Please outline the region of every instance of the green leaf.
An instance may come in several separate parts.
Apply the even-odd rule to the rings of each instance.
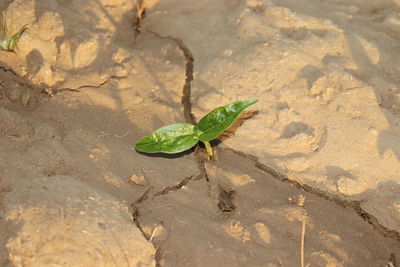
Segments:
[[[249,100],[233,102],[225,106],[219,107],[213,110],[201,119],[197,126],[199,133],[199,140],[204,142],[213,140],[220,135],[223,131],[231,126],[236,120],[243,111],[245,109],[259,100],[255,99],[249,99]]]
[[[170,125],[160,128],[149,135],[141,139],[137,142],[135,146],[136,150],[143,152],[151,153],[155,153],[160,152],[172,154],[181,152],[186,150],[192,147],[198,143],[199,137],[194,125],[185,123],[179,123]]]
[[[13,50],[16,44],[20,38],[23,32],[27,29],[27,25],[24,25],[21,29],[10,38],[9,43],[7,48],[9,49],[7,50]]]

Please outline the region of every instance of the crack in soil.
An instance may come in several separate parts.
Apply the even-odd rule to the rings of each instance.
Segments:
[[[145,17],[146,11],[145,4],[145,0],[138,0],[136,3],[134,10],[134,18],[132,26],[133,26],[134,32],[134,36],[135,42],[137,37],[142,31],[142,21]]]
[[[194,59],[192,54],[190,50],[181,39],[170,36],[164,36],[158,33],[148,29],[146,29],[146,32],[150,33],[161,39],[165,39],[174,41],[182,52],[184,56],[185,60],[185,82],[183,88],[183,92],[181,100],[183,107],[183,112],[184,118],[187,123],[196,124],[195,118],[192,112],[191,93],[191,83],[193,80]]]
[[[83,88],[99,88],[103,86],[108,83],[112,79],[122,78],[119,76],[110,76],[105,80],[94,85],[92,84],[82,85],[76,88],[44,88],[42,91],[42,93],[44,93],[50,96],[53,96],[59,93],[66,92],[64,91],[73,92],[81,92],[79,91]]]
[[[289,183],[302,189],[307,192],[330,201],[334,202],[338,205],[344,208],[352,208],[363,220],[372,225],[374,229],[384,236],[400,241],[400,233],[394,230],[391,230],[384,226],[379,223],[378,219],[364,210],[361,206],[361,201],[347,200],[337,195],[318,189],[302,183],[296,180],[289,179],[286,175],[278,172],[265,164],[261,164],[255,156],[249,155],[239,151],[229,148],[225,150],[229,150],[238,155],[254,162],[254,166],[262,171],[283,182]]]
[[[152,243],[156,251],[155,254],[156,267],[162,266],[160,265],[161,259],[161,252],[162,254],[160,247],[150,240],[151,236],[148,235],[144,230],[140,222],[139,218],[141,214],[140,215],[139,205],[144,202],[149,198],[149,195],[151,188],[148,188],[143,194],[143,195],[130,205],[131,207],[131,212],[133,221],[136,226],[141,232],[144,237],[151,243]]]
[[[174,191],[178,190],[182,188],[192,180],[194,176],[188,176],[190,177],[185,177],[181,182],[174,186],[168,186],[166,187],[162,190],[158,192],[153,195],[153,198],[159,196],[168,194],[170,191]]]
[[[193,55],[191,51],[181,39],[170,36],[164,36],[156,32],[147,29],[146,31],[154,35],[159,38],[164,39],[171,40],[175,42],[182,52],[184,56],[185,60],[185,82],[183,88],[181,102],[183,106],[183,115],[186,123],[197,124],[196,120],[192,112],[191,91],[191,83],[194,78],[193,71],[194,73],[194,59]],[[206,170],[204,161],[204,157],[196,149],[195,156],[200,174],[196,179],[204,178],[209,183],[209,177]],[[199,146],[197,144],[197,149]]]
[[[138,228],[142,233],[144,237],[148,240],[150,240],[150,236],[145,232],[139,220],[140,214],[139,208],[138,206],[149,198],[149,193],[151,189],[149,188],[144,192],[142,196],[130,205],[131,207],[131,212],[133,221]],[[157,248],[153,242],[153,245]]]
[[[171,191],[175,191],[179,190],[189,183],[191,180],[195,180],[195,176],[192,175],[184,178],[177,184],[173,186],[167,186],[163,189],[155,193],[150,196],[150,192],[152,188],[152,187],[148,188],[141,196],[130,205],[131,207],[131,211],[133,218],[133,220],[142,232],[146,239],[150,240],[150,236],[144,232],[142,228],[138,219],[140,216],[139,206],[143,203],[149,199],[153,199],[160,196],[169,194]]]
[[[183,106],[183,115],[186,123],[196,124],[195,118],[192,112],[191,93],[191,83],[193,79],[194,58],[190,50],[181,39],[170,36],[164,36],[151,30],[146,29],[145,31],[161,39],[165,39],[174,41],[184,55],[185,61],[185,82],[183,88],[181,102]],[[196,149],[195,156],[200,174],[196,177],[192,176],[186,177],[176,185],[166,187],[160,191],[152,195],[151,199],[162,195],[166,195],[172,191],[180,190],[184,186],[188,184],[192,180],[198,180],[203,178],[208,182],[210,181],[205,167],[204,160]],[[160,247],[150,240],[150,236],[144,231],[139,220],[140,216],[139,205],[149,199],[149,195],[150,189],[147,189],[142,196],[131,205],[133,220],[135,224],[139,229],[147,240],[152,243],[156,250],[155,256],[156,266],[160,266],[162,256],[162,252]],[[135,34],[135,38],[143,31],[142,22],[145,13],[145,9],[138,6],[136,20],[134,24]]]
[[[156,266],[158,267],[161,266],[162,251],[160,247],[155,244],[151,239],[151,236],[147,233],[144,230],[139,219],[141,215],[139,207],[140,205],[149,199],[153,199],[160,196],[169,194],[171,191],[175,191],[179,190],[189,183],[190,181],[194,179],[194,175],[183,178],[183,180],[176,185],[172,186],[167,186],[163,189],[155,193],[150,197],[151,188],[149,188],[135,201],[131,205],[131,212],[133,221],[138,229],[140,230],[142,234],[148,241],[152,243],[156,250],[155,255]]]
[[[99,88],[108,83],[110,79],[116,78],[120,78],[117,76],[110,76],[110,77],[103,81],[95,85],[87,84],[86,86],[85,84],[80,86],[76,88],[60,88],[59,91],[66,90],[74,91],[78,91],[83,88]]]
[[[59,93],[67,91],[70,92],[79,92],[83,88],[99,88],[106,84],[112,79],[122,78],[120,76],[112,75],[105,80],[100,82],[97,84],[85,84],[80,86],[76,88],[56,88],[48,87],[41,89],[41,93],[45,94],[49,96],[53,96]],[[10,73],[18,79],[24,79],[24,78],[17,74],[15,71],[8,67],[1,65],[0,66],[0,70],[2,70],[7,73]],[[27,80],[23,80],[23,82],[19,82],[20,85],[27,86],[31,88],[36,87],[28,82]],[[1,80],[0,83],[1,85]]]

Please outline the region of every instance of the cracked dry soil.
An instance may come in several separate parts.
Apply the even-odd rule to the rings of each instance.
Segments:
[[[395,266],[395,259],[399,257],[400,233],[381,224],[379,218],[363,209],[359,201],[317,188],[288,177],[251,154],[223,146],[225,141],[235,138],[234,130],[216,144],[217,161],[207,162],[202,148],[172,156],[139,154],[132,149],[135,140],[163,125],[180,121],[195,123],[193,108],[198,102],[198,91],[194,102],[192,82],[195,78],[198,47],[193,48],[182,37],[146,28],[146,19],[132,19],[134,14],[143,14],[132,1],[42,1],[18,1],[2,3],[0,7],[8,12],[19,10],[18,16],[31,24],[16,54],[0,52],[0,266],[300,266],[302,223],[306,224],[304,257],[306,266]],[[266,115],[256,106],[233,129],[242,129],[259,116]],[[259,0],[255,8],[250,0],[234,4],[225,3],[228,9],[248,6],[260,11],[266,7]],[[159,8],[185,14],[185,7],[174,5],[173,1],[166,1]],[[142,6],[157,13],[157,1],[149,1]],[[42,34],[51,26],[53,30],[48,36]],[[140,21],[141,26],[132,27],[132,21]],[[88,41],[81,38],[82,31],[86,34]]]

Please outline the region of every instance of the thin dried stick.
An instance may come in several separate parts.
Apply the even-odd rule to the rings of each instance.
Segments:
[[[156,226],[155,229],[154,229],[152,234],[149,240],[149,242],[152,242],[152,240],[154,237],[157,230],[158,226]]]
[[[305,219],[303,219],[302,224],[301,242],[301,267],[304,267],[304,248],[305,232],[305,225],[306,227]]]

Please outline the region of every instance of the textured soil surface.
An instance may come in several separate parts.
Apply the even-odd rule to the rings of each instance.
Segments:
[[[13,32],[28,24],[14,52],[0,51],[0,266],[301,266],[302,258],[305,266],[396,266],[396,257],[400,259],[400,82],[400,2],[396,0],[218,0],[151,0],[5,0],[0,2],[0,9],[12,23]],[[208,162],[202,146],[175,155],[137,153],[134,148],[135,141],[162,126],[180,122],[194,123],[213,108],[247,98],[258,98],[259,102],[248,109],[234,126],[213,142],[216,158]]]

